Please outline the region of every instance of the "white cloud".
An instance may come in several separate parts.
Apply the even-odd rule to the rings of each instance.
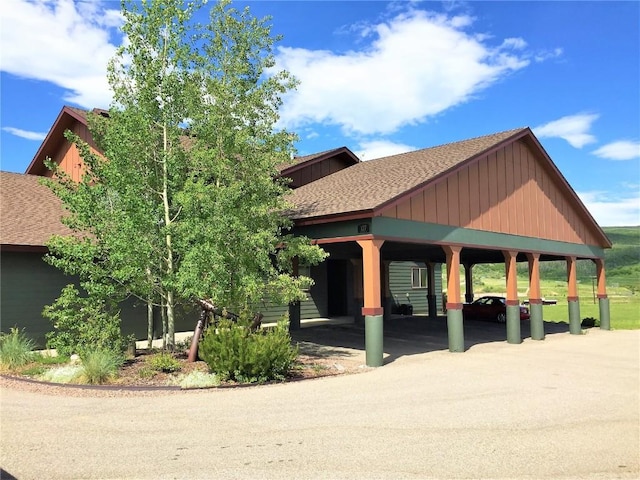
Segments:
[[[20,77],[50,82],[66,90],[65,100],[86,108],[99,107],[105,108],[109,106],[111,96],[106,76],[107,61],[114,55],[116,48],[110,41],[109,29],[122,23],[119,11],[102,8],[97,2],[85,2],[75,3],[71,0],[30,1],[24,0],[10,0],[3,3],[2,22],[0,30],[1,70]]]
[[[533,131],[536,136],[540,138],[545,138],[556,137],[564,139],[572,146],[576,148],[581,148],[590,143],[595,143],[596,137],[589,133],[592,123],[600,116],[597,114],[591,114],[583,113],[564,117],[534,128]]]
[[[329,51],[284,47],[278,49],[277,66],[293,73],[301,82],[297,90],[286,95],[280,112],[282,125],[292,129],[316,122],[341,126],[345,133],[374,134],[392,132],[405,125],[415,124],[468,100],[482,90],[529,63],[526,52],[521,52],[525,42],[520,39],[508,39],[494,47],[488,44],[489,37],[464,32],[474,19],[467,16],[446,16],[410,9],[386,22],[360,27],[362,34],[373,39],[371,43],[361,42],[359,49],[340,54]]]
[[[2,130],[19,137],[30,140],[36,140],[41,141],[46,137],[46,133],[29,131],[17,128],[11,127],[2,127]]]
[[[640,142],[626,141],[616,141],[605,145],[592,152],[595,155],[602,158],[613,160],[630,160],[640,158]]]
[[[558,58],[562,56],[564,52],[562,48],[556,48],[547,52],[546,50],[536,52],[534,56],[534,60],[539,63],[546,61],[550,59]]]
[[[636,226],[640,225],[640,193],[637,191],[623,195],[613,195],[609,192],[598,191],[576,192],[580,198],[600,226]]]
[[[359,149],[355,153],[360,159],[364,161],[393,155],[415,150],[417,149],[417,147],[385,140],[379,140],[375,141],[365,141],[359,143]]]

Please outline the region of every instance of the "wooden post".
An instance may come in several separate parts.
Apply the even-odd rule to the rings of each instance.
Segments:
[[[597,294],[599,305],[600,328],[604,330],[610,330],[610,312],[609,301],[606,289],[606,280],[604,259],[595,259],[594,261],[596,265],[597,287]]]
[[[465,281],[465,302],[469,303],[473,302],[474,298],[473,279],[473,275],[472,271],[474,264],[470,263],[464,263]]]
[[[288,310],[289,312],[289,331],[293,331],[301,329],[300,306],[300,301],[290,302]],[[299,274],[299,259],[296,255],[292,260],[292,275],[297,278]]]
[[[522,343],[520,323],[520,311],[517,287],[517,272],[516,268],[518,251],[503,251],[503,255],[505,259],[506,287],[507,292],[506,301],[506,316],[507,342],[513,344],[517,344]]]
[[[461,246],[443,246],[447,262],[447,321],[449,348],[450,352],[465,352],[462,304],[460,300],[460,258]]]
[[[534,340],[543,340],[545,337],[543,315],[543,310],[540,287],[539,258],[541,254],[535,253],[526,253],[529,266],[529,301],[531,338]]]
[[[576,257],[566,257],[567,267],[567,272],[568,294],[567,296],[569,313],[569,326],[571,334],[581,334],[581,324],[579,300],[577,286],[577,261]]]
[[[435,291],[436,293],[435,271],[435,267],[434,263],[426,261],[427,273],[427,294],[428,312],[429,318],[434,319],[437,317],[437,305]]]
[[[361,312],[365,318],[365,338],[366,362],[367,366],[377,367],[383,365],[383,318],[384,310],[381,304],[381,269],[380,250],[384,242],[383,240],[357,240],[362,249],[363,267],[363,282],[364,304]]]

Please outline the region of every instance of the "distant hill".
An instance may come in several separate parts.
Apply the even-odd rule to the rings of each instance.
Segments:
[[[612,249],[605,251],[605,261],[608,283],[617,283],[621,286],[629,288],[634,292],[640,290],[640,226],[633,227],[604,227],[603,229],[613,244]]]
[[[612,242],[612,248],[605,251],[605,261],[607,281],[608,285],[617,285],[628,288],[633,292],[640,291],[640,225],[631,227],[602,227],[605,233]],[[540,269],[542,278],[562,281],[566,281],[566,263],[562,261],[554,262],[541,262]],[[501,278],[505,275],[503,264],[494,264],[490,265],[475,265],[473,274],[478,278]],[[595,264],[589,260],[580,260],[578,264],[577,272],[579,282],[590,282],[592,277],[595,273]],[[523,275],[528,275],[528,266],[522,262],[518,267],[518,274]]]

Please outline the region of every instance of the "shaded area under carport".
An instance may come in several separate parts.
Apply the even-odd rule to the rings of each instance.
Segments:
[[[447,318],[442,315],[434,319],[424,316],[394,316],[384,322],[384,363],[391,363],[399,357],[448,349]],[[364,358],[365,344],[365,325],[360,323],[345,323],[333,324],[329,323],[318,324],[290,332],[292,339],[298,342],[307,342],[321,346],[334,354],[340,349],[361,350]],[[493,342],[506,342],[506,325],[492,322],[468,319],[464,321],[465,350],[479,344]],[[569,333],[569,325],[565,323],[544,322],[545,334]],[[521,321],[522,339],[530,338],[530,325],[528,321]]]

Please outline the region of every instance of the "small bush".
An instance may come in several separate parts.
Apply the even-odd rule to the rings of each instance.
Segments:
[[[2,368],[11,371],[28,363],[33,359],[33,349],[36,343],[31,339],[25,336],[24,332],[20,330],[16,327],[12,327],[9,334],[0,334],[0,364]]]
[[[66,365],[60,367],[49,369],[43,372],[39,379],[43,381],[55,383],[70,383],[78,381],[82,375],[83,369],[81,365]]]
[[[164,352],[162,353],[155,354],[145,359],[145,363],[153,370],[159,372],[172,373],[181,370],[182,365],[173,355],[169,353]]]
[[[180,377],[176,382],[182,389],[194,389],[214,387],[220,385],[220,380],[217,375],[196,370],[186,375]]]
[[[210,369],[222,379],[234,380],[242,383],[263,382],[271,380],[283,380],[292,366],[298,354],[297,348],[291,347],[291,339],[288,332],[288,322],[282,320],[275,329],[252,332],[249,327],[251,319],[243,318],[236,324],[225,320],[220,322],[216,328],[210,326],[200,344],[199,351],[200,358],[206,362]]]
[[[105,302],[98,299],[81,297],[78,290],[72,285],[67,285],[62,291],[60,297],[51,305],[44,307],[43,315],[52,321],[54,330],[46,335],[48,348],[56,348],[58,354],[69,356],[75,353],[84,358],[87,354],[97,349],[112,352],[115,356],[125,350],[125,344],[120,329],[120,320],[118,314],[109,313]]]
[[[157,371],[156,371],[151,368],[147,366],[144,367],[139,369],[138,374],[139,377],[143,379],[148,379],[154,377],[157,373]]]
[[[121,355],[117,355],[110,351],[106,350],[96,350],[86,354],[82,359],[82,380],[90,384],[101,384],[105,383],[116,375],[119,368],[122,364],[122,359]]]

